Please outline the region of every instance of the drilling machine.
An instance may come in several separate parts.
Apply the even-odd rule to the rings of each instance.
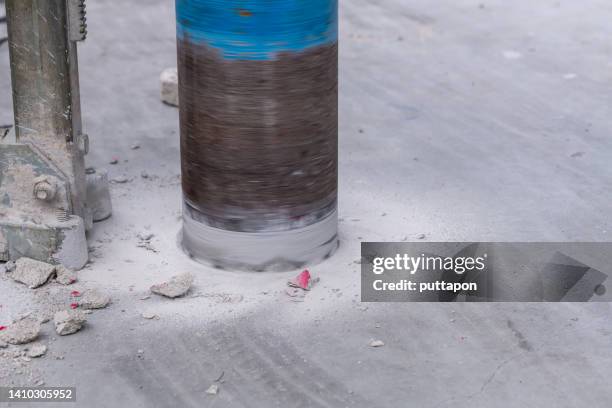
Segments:
[[[27,257],[76,269],[82,268],[88,260],[86,233],[94,222],[107,218],[112,214],[107,175],[90,168],[86,171],[84,159],[89,147],[88,136],[82,131],[77,54],[77,43],[85,40],[87,33],[85,6],[84,0],[6,0],[7,23],[14,110],[14,128],[0,140],[0,262]]]

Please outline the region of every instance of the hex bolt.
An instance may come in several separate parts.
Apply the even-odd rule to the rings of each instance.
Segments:
[[[41,176],[34,180],[34,187],[33,192],[36,199],[49,202],[54,199],[57,191],[57,183],[45,176]]]

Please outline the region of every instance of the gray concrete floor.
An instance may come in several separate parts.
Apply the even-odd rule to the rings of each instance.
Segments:
[[[180,211],[178,112],[159,103],[158,75],[164,68],[175,65],[174,16],[171,0],[99,0],[88,4],[90,37],[80,48],[82,96],[85,126],[93,144],[88,163],[133,178],[129,184],[113,186],[114,218],[97,225],[90,238],[93,262],[82,274],[82,281],[112,292],[113,306],[91,316],[88,327],[77,335],[56,339],[49,325],[42,334],[50,349],[46,358],[31,363],[48,385],[76,385],[80,407],[165,407],[169,406],[252,407],[453,407],[608,407],[612,405],[612,307],[608,304],[359,304],[359,241],[394,241],[424,233],[430,241],[609,241],[611,227],[612,125],[609,108],[612,96],[612,49],[609,42],[612,5],[604,0],[567,1],[363,0],[341,1],[340,130],[340,178],[341,248],[333,258],[311,269],[322,281],[302,303],[288,302],[281,290],[289,274],[248,275],[214,270],[191,262],[175,247]],[[195,291],[204,296],[169,302],[160,299],[138,300],[151,283],[187,269],[197,274]],[[12,121],[7,45],[0,48],[0,125]],[[24,309],[15,299],[35,302],[35,296],[3,279],[0,283],[4,318]],[[147,228],[155,233],[156,254],[136,247],[136,233]],[[203,392],[224,371],[221,393],[213,398]],[[160,314],[160,321],[144,321],[139,314],[145,310]],[[239,295],[238,301],[218,302],[217,294]],[[366,346],[372,337],[387,344],[378,350]],[[112,156],[121,160],[117,166],[107,165]],[[156,178],[141,179],[143,169]]]

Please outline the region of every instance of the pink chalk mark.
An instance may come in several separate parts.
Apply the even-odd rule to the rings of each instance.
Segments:
[[[297,277],[292,280],[291,283],[295,286],[305,290],[309,290],[310,288],[309,284],[311,279],[311,276],[309,270],[304,270],[304,271],[300,273]]]

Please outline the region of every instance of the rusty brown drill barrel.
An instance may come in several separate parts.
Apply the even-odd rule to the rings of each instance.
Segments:
[[[177,0],[178,51],[182,171],[184,208],[183,247],[194,258],[227,268],[261,270],[295,268],[328,257],[337,248],[338,89],[337,0]]]

